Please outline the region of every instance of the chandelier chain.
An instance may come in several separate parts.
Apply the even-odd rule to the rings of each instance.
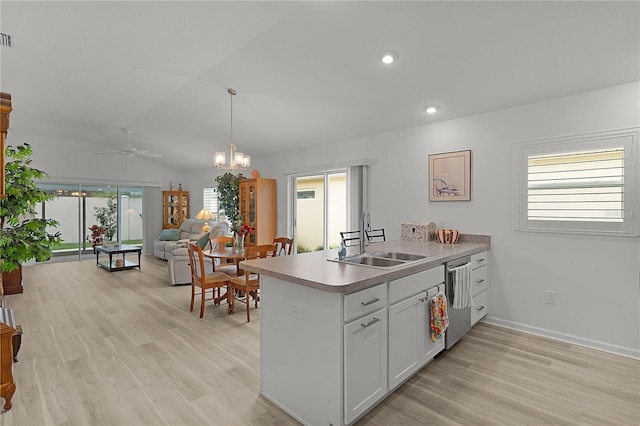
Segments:
[[[233,96],[237,94],[236,90],[228,87],[227,91],[230,96],[230,151],[229,166],[225,166],[225,156],[224,152],[216,152],[214,158],[216,167],[219,169],[228,170],[232,171],[238,168],[243,168],[246,170],[250,165],[250,156],[241,152],[237,152],[236,149],[233,138]]]

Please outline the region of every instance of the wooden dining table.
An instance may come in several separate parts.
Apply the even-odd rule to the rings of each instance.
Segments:
[[[220,259],[222,266],[231,259],[236,266],[236,275],[238,276],[242,273],[238,266],[239,262],[246,259],[244,250],[236,251],[234,247],[223,247],[218,249],[206,250],[203,251],[203,255],[210,258],[215,261],[215,259]]]

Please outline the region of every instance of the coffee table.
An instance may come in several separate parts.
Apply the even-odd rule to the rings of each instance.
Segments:
[[[136,268],[140,269],[141,247],[133,246],[124,244],[120,244],[114,247],[96,246],[96,264],[110,272]],[[131,260],[126,255],[129,253],[137,253],[137,263]],[[107,258],[101,261],[100,256],[102,254],[107,255]]]

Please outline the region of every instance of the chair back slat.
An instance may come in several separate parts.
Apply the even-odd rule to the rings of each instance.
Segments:
[[[293,239],[285,237],[275,237],[274,240],[274,245],[276,246],[276,250],[277,256],[291,255],[293,246]]]
[[[276,245],[272,244],[263,245],[249,246],[245,247],[245,257],[247,260],[252,259],[271,257],[277,256],[277,249]]]
[[[192,279],[200,283],[202,282],[202,277],[206,276],[205,275],[204,266],[204,261],[203,257],[202,250],[199,246],[193,243],[189,242],[188,245],[188,252],[189,256]]]
[[[223,250],[227,243],[233,243],[233,238],[231,237],[225,236],[221,236],[219,237],[215,237],[210,239],[211,250],[215,251],[218,250]]]

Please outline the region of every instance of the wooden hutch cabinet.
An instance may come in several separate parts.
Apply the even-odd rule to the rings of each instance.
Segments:
[[[188,191],[162,191],[163,197],[163,229],[172,228],[179,228],[183,221],[189,217],[189,195]]]
[[[272,244],[276,235],[277,221],[276,188],[276,180],[264,178],[253,178],[239,181],[239,210],[245,224],[250,224],[253,229],[252,233],[245,237],[245,245],[253,245]]]

